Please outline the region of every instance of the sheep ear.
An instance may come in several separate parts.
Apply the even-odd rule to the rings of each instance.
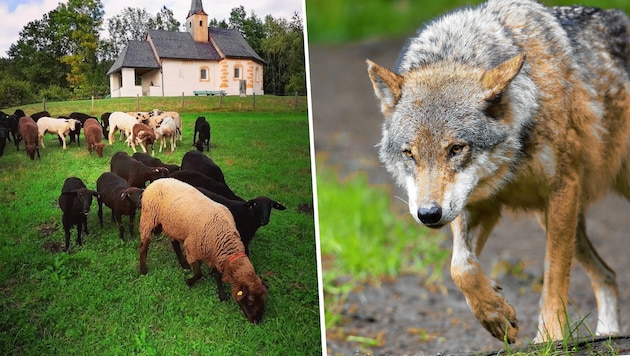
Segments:
[[[272,207],[278,210],[285,210],[286,208],[286,207],[279,203],[275,201],[272,201]]]
[[[235,296],[237,301],[241,301],[249,294],[247,286],[244,285],[237,291]]]

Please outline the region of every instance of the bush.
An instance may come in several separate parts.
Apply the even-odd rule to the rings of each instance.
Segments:
[[[0,82],[0,108],[14,107],[34,102],[34,98],[31,85],[29,82],[11,79],[2,79]]]
[[[71,93],[69,89],[61,87],[57,85],[52,85],[52,86],[39,90],[39,97],[48,101],[68,101],[71,97]]]

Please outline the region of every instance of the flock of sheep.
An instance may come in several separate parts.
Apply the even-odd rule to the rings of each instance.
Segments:
[[[99,222],[103,228],[103,204],[111,210],[112,218],[118,225],[120,238],[124,240],[125,230],[122,221],[123,216],[129,216],[128,232],[133,238],[135,213],[140,210],[139,232],[140,236],[139,260],[141,274],[147,274],[147,252],[153,234],[166,233],[170,238],[181,267],[193,270],[193,276],[185,282],[191,286],[201,278],[200,262],[204,262],[211,268],[217,285],[219,300],[229,299],[223,288],[223,282],[231,283],[232,295],[250,322],[261,322],[267,295],[267,286],[256,274],[249,258],[249,243],[259,228],[268,224],[272,209],[285,210],[285,206],[264,195],[247,201],[235,194],[227,184],[221,168],[202,152],[209,149],[210,125],[202,116],[196,120],[193,141],[198,148],[185,153],[180,166],[167,164],[147,153],[147,147],[158,140],[168,138],[174,151],[176,138],[181,139],[181,119],[177,113],[155,111],[133,115],[121,112],[105,113],[100,122],[86,114],[74,113],[62,118],[53,118],[46,112],[28,116],[18,111],[12,115],[0,114],[0,141],[13,139],[19,151],[19,144],[23,139],[28,154],[33,160],[35,154],[39,155],[39,145],[44,148],[43,137],[45,133],[53,133],[59,136],[60,144],[66,149],[66,135],[79,144],[79,131],[83,126],[86,145],[89,152],[96,151],[100,157],[103,150],[102,137],[107,137],[112,144],[117,130],[123,133],[135,153],[131,156],[122,150],[113,154],[110,161],[110,171],[101,173],[96,182],[96,189],[89,189],[79,177],[69,177],[64,181],[58,201],[62,214],[66,251],[70,250],[71,229],[77,227],[77,244],[82,245],[82,234],[88,234],[87,217],[95,197],[97,201]],[[136,152],[135,145],[140,145],[144,152]]]

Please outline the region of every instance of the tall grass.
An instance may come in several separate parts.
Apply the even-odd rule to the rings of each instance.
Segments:
[[[260,228],[251,244],[251,259],[257,273],[270,285],[266,312],[261,325],[250,325],[234,301],[219,302],[216,286],[206,267],[202,270],[205,277],[191,289],[183,282],[192,272],[180,269],[167,236],[156,237],[148,255],[149,274],[142,276],[138,269],[138,232],[121,240],[108,208],[104,208],[104,228],[99,228],[95,202],[88,218],[90,233],[85,239],[82,247],[75,244],[76,230],[72,232],[72,253],[55,251],[63,242],[63,230],[57,201],[64,178],[77,175],[92,189],[101,173],[109,170],[109,156],[120,150],[132,153],[121,141],[106,147],[103,159],[89,153],[83,144],[78,148],[75,143],[65,151],[61,149],[53,136],[46,136],[46,148],[41,150],[41,159],[30,160],[23,150],[16,152],[14,146],[8,145],[0,162],[0,354],[23,355],[61,354],[226,355],[283,355],[295,353],[318,355],[322,351],[319,317],[317,265],[313,214],[308,122],[306,111],[219,112],[210,107],[195,111],[182,111],[184,138],[173,153],[155,154],[165,162],[179,164],[184,153],[191,148],[194,119],[205,115],[212,127],[212,147],[209,156],[223,169],[227,182],[236,193],[246,198],[267,195],[287,206],[287,211],[273,211],[269,225]],[[51,104],[49,110],[56,115],[77,111],[90,112],[90,102]],[[147,108],[162,107],[159,102],[148,102]],[[27,113],[42,109],[25,107]],[[113,99],[116,105],[124,100]]]

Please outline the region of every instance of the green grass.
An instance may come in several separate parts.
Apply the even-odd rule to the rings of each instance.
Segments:
[[[393,277],[403,273],[418,273],[427,277],[428,284],[442,279],[442,267],[449,255],[448,251],[438,246],[445,239],[442,234],[431,233],[409,219],[402,218],[390,210],[390,191],[382,186],[373,186],[369,184],[365,173],[359,173],[341,180],[332,168],[328,167],[322,162],[318,162],[317,180],[320,239],[323,268],[323,284],[325,299],[326,331],[334,334],[334,327],[343,323],[339,315],[339,311],[343,304],[348,293],[360,284],[367,282],[378,283],[381,278]]]
[[[138,265],[138,233],[121,241],[115,224],[111,222],[109,208],[104,208],[104,228],[99,228],[95,202],[88,218],[90,231],[82,247],[75,245],[76,229],[72,234],[72,250],[70,254],[49,251],[44,244],[63,244],[63,230],[57,201],[64,179],[69,176],[78,176],[92,189],[101,173],[109,170],[109,157],[118,150],[132,151],[121,142],[106,147],[103,159],[88,153],[85,146],[77,147],[75,143],[63,152],[52,135],[46,136],[46,149],[40,149],[42,157],[31,162],[22,148],[19,153],[9,144],[0,160],[0,354],[23,355],[61,354],[154,355],[288,355],[300,349],[300,354],[318,355],[322,352],[319,316],[316,246],[313,214],[298,211],[301,205],[312,205],[312,185],[310,164],[309,129],[306,111],[270,110],[266,112],[220,112],[209,106],[195,111],[179,110],[183,117],[184,136],[174,153],[155,154],[165,162],[179,164],[184,153],[191,148],[194,119],[203,114],[212,125],[212,147],[209,156],[222,167],[228,183],[235,192],[244,197],[267,195],[287,206],[287,211],[273,211],[270,224],[260,229],[250,245],[255,271],[266,280],[270,287],[265,317],[260,325],[250,325],[234,301],[220,302],[216,294],[216,286],[207,268],[202,269],[205,277],[191,289],[183,282],[192,272],[180,269],[167,236],[156,237],[148,253],[149,274],[140,276]],[[51,113],[60,114],[76,111],[90,111],[89,102],[49,103]],[[136,110],[132,107],[117,107],[121,102],[134,103],[125,99],[110,99],[114,110]],[[161,105],[161,99],[147,100],[147,108],[172,109]],[[27,114],[42,109],[38,107],[23,107]]]
[[[378,0],[306,0],[307,30],[310,44],[316,43],[339,44],[375,38],[406,37],[411,35],[425,22],[439,15],[458,7],[475,5],[483,2],[479,0],[443,0],[439,1],[421,0],[398,0],[394,1]],[[625,0],[542,0],[547,6],[581,4],[605,8],[618,8],[623,9],[630,14],[630,4]]]

